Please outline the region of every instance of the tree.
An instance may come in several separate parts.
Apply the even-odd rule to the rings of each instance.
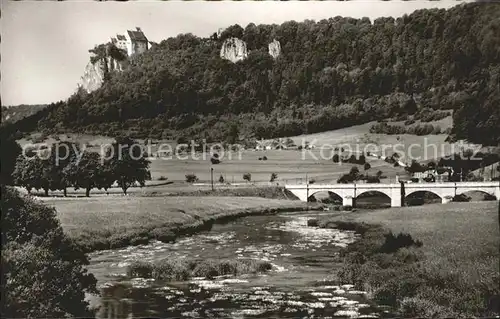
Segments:
[[[287,147],[291,147],[295,146],[295,141],[294,143],[293,139],[289,138],[286,138],[285,143],[285,144]]]
[[[65,197],[67,196],[67,187],[71,186],[71,182],[68,178],[65,173],[65,168],[72,163],[76,162],[78,159],[78,155],[80,152],[80,148],[78,144],[70,142],[65,141],[56,143],[51,147],[51,152],[49,160],[49,165],[51,165],[54,172],[53,187],[56,189],[62,189]]]
[[[13,137],[6,137],[2,136],[1,141],[0,164],[1,162],[0,180],[2,184],[10,184],[14,182],[12,175],[15,169],[17,159],[20,154],[21,156],[22,149]]]
[[[427,169],[432,170],[436,169],[436,163],[434,161],[430,161],[427,165]]]
[[[423,105],[428,106],[428,113],[433,115],[438,108],[453,109],[454,122],[451,134],[456,138],[498,145],[500,118],[498,76],[498,40],[495,19],[499,11],[498,4],[487,5],[471,3],[437,13],[435,9],[418,11],[394,22],[381,20],[376,24],[368,24],[362,19],[338,18],[315,22],[286,22],[280,25],[250,25],[244,29],[239,26],[232,26],[225,30],[217,42],[186,33],[166,40],[142,57],[133,61],[134,67],[118,72],[108,72],[109,81],[95,93],[52,104],[40,112],[17,122],[9,131],[52,130],[57,127],[98,130],[117,133],[138,127],[138,133],[145,136],[154,135],[224,138],[229,125],[237,123],[241,136],[275,138],[335,129],[415,113],[414,120],[418,117],[433,118],[421,111]],[[237,37],[246,40],[250,52],[247,58],[237,63],[219,59],[221,42],[230,37]],[[267,54],[266,46],[274,39],[279,40],[285,53],[275,60]],[[407,127],[380,125],[379,129],[403,135]],[[107,45],[96,47],[97,60],[107,56]],[[423,126],[414,133],[432,132],[436,128]],[[109,50],[112,55],[116,48],[110,45]]]
[[[216,153],[215,153],[212,155],[210,160],[213,165],[220,164],[220,162],[219,155]]]
[[[64,168],[63,172],[67,179],[68,183],[77,189],[81,188],[85,189],[85,196],[88,197],[90,196],[90,191],[98,186],[100,176],[101,164],[101,157],[98,153],[94,152],[85,152],[82,156],[80,162],[78,163],[75,161],[72,162]]]
[[[149,170],[150,161],[147,160],[147,156],[139,143],[128,137],[116,138],[116,142],[112,144],[112,152],[110,162],[114,176],[118,184],[122,189],[124,194],[127,194],[127,189],[137,183],[142,187],[145,186],[146,180],[151,180],[151,174]]]
[[[412,160],[410,166],[406,167],[406,170],[410,173],[420,172],[424,172],[425,170],[425,168],[419,163],[415,160]]]
[[[49,318],[94,317],[85,300],[85,293],[97,293],[95,277],[83,267],[90,263],[84,253],[65,235],[56,216],[55,210],[21,195],[15,190],[2,185],[1,189],[2,197],[1,207],[2,215],[2,246],[1,250],[2,276],[2,317],[18,318],[41,317]]]
[[[360,155],[358,160],[358,164],[363,165],[366,163],[366,159],[365,155],[361,154],[363,155]]]
[[[38,179],[36,165],[33,158],[29,160],[26,156],[19,155],[16,162],[15,169],[12,176],[14,184],[18,186],[25,187],[29,194],[33,188],[37,188],[38,184]]]
[[[365,171],[370,169],[371,167],[372,166],[368,163],[365,163],[364,165],[364,169]]]
[[[277,178],[278,176],[276,173],[272,173],[270,178],[270,182],[274,182]]]
[[[235,123],[231,123],[228,130],[227,135],[226,141],[230,144],[234,144],[238,142],[239,138],[239,129],[237,124]]]
[[[340,156],[338,154],[334,154],[332,160],[334,163],[339,163],[340,161]]]
[[[251,180],[251,175],[250,173],[246,173],[243,175],[243,179],[248,182],[252,181]]]
[[[221,174],[219,178],[219,183],[222,183],[220,184],[224,183],[225,180],[224,179],[223,175]]]
[[[354,177],[357,177],[358,176],[360,172],[357,166],[353,166],[350,171],[349,174],[350,175]]]
[[[40,190],[38,189],[43,189],[46,197],[48,196],[48,192],[57,188],[57,174],[54,168],[48,159],[42,159],[38,154],[30,158],[20,155],[17,160],[16,167],[13,173],[14,183],[19,186],[25,187],[30,193],[32,189]]]
[[[103,160],[100,165],[99,168],[96,179],[96,188],[100,189],[104,189],[107,193],[109,188],[113,187],[112,186],[116,181],[116,176],[112,165],[109,160]]]

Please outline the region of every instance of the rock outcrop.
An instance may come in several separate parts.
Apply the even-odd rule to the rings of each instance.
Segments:
[[[123,69],[122,63],[108,56],[93,63],[89,61],[85,68],[84,74],[81,78],[79,85],[87,92],[89,93],[98,89],[101,87],[107,74],[113,71],[122,71]]]
[[[224,42],[221,48],[220,55],[221,58],[226,59],[234,63],[243,60],[248,57],[248,52],[246,43],[240,39],[236,38],[227,38]]]
[[[281,47],[280,42],[274,39],[273,42],[269,43],[268,46],[268,51],[270,55],[274,58],[277,58],[281,53]]]

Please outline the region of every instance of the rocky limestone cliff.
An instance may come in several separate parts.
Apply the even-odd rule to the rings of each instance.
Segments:
[[[123,69],[122,63],[113,58],[109,56],[96,61],[95,63],[89,62],[85,68],[83,76],[81,78],[79,85],[81,87],[89,93],[98,89],[101,87],[107,74],[113,71],[122,71]]]
[[[281,47],[280,42],[274,39],[273,42],[269,43],[268,46],[268,51],[270,55],[274,58],[277,58],[281,53]]]
[[[226,59],[234,63],[243,59],[247,58],[248,54],[247,46],[245,42],[237,38],[227,38],[224,42],[221,48],[220,55],[221,58]]]

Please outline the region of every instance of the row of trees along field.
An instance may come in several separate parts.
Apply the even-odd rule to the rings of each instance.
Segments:
[[[33,153],[19,155],[13,174],[13,184],[27,188],[29,192],[33,189],[41,189],[48,195],[49,190],[63,190],[65,197],[67,187],[84,188],[87,198],[93,188],[108,190],[116,182],[126,195],[128,188],[137,183],[144,187],[145,181],[151,179],[147,157],[135,141],[129,138],[117,138],[115,143],[113,143],[107,154],[101,154],[80,149],[78,144],[66,142],[62,142],[55,144],[48,150],[46,155]]]
[[[123,72],[113,73],[100,89],[90,94],[80,91],[64,102],[54,103],[36,115],[23,120],[13,130],[30,131],[37,129],[52,131],[76,130],[97,133],[133,130],[136,136],[171,137],[185,136],[221,141],[231,134],[229,124],[236,123],[240,129],[240,136],[267,138],[325,131],[381,119],[414,114],[420,110],[455,110],[451,137],[495,146],[500,140],[500,85],[500,40],[500,3],[466,3],[447,9],[425,9],[397,18],[360,19],[337,17],[318,21],[286,22],[280,25],[231,25],[219,37],[201,38],[188,33],[164,40],[145,53],[131,59]],[[219,57],[222,42],[229,37],[237,37],[245,41],[250,52],[247,59],[234,64]],[[268,53],[268,44],[275,39],[281,43],[282,54],[274,60]]]

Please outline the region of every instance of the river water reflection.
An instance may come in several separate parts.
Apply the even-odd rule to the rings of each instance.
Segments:
[[[180,239],[175,243],[154,242],[146,245],[96,252],[91,255],[90,271],[95,274],[103,294],[99,318],[159,317],[164,318],[266,318],[363,317],[368,318],[383,317],[382,312],[366,300],[363,292],[354,290],[350,283],[338,283],[335,279],[335,272],[340,266],[336,257],[340,249],[355,240],[357,235],[352,232],[307,227],[307,219],[318,216],[318,212],[302,212],[269,216],[251,216],[223,225],[215,225],[211,231]],[[249,258],[270,261],[274,268],[265,274],[218,277],[213,280],[194,278],[185,282],[162,282],[149,279],[125,277],[126,267],[135,260],[148,261],[157,261],[175,258]]]

